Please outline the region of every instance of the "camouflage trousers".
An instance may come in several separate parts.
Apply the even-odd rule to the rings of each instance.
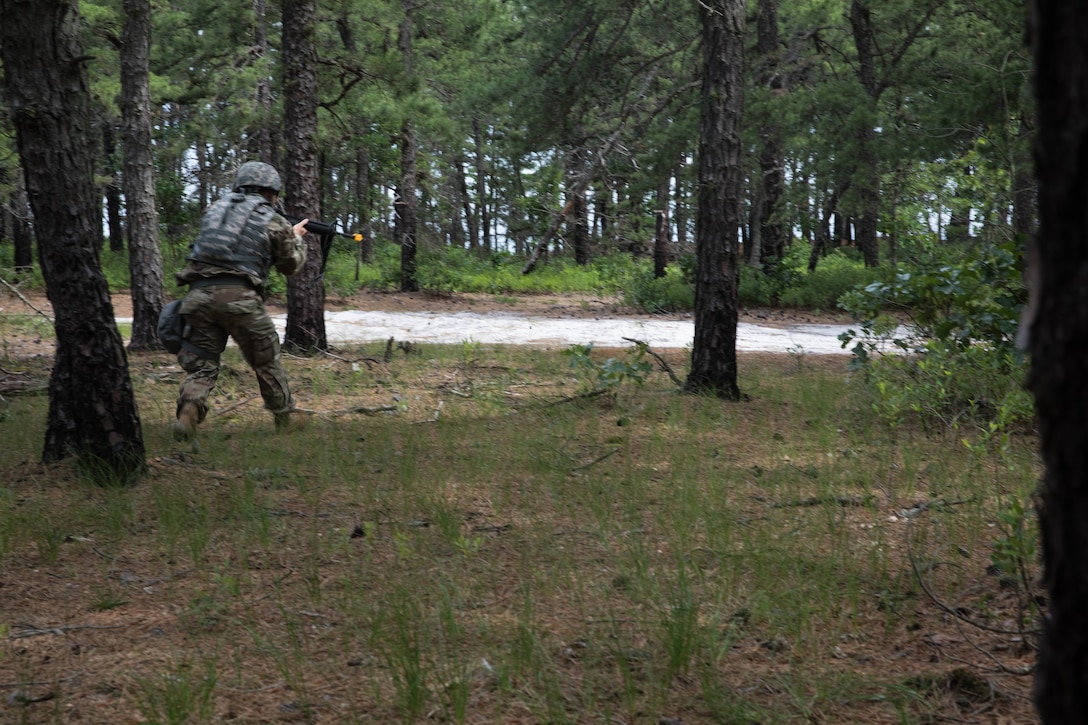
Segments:
[[[190,289],[180,308],[185,324],[183,338],[194,346],[214,355],[214,359],[208,359],[183,348],[178,355],[178,361],[187,374],[179,389],[178,411],[185,402],[195,403],[199,411],[199,421],[203,422],[208,410],[207,399],[214,388],[220,371],[219,355],[225,348],[229,337],[234,339],[246,361],[255,372],[265,407],[274,413],[290,411],[293,405],[285,369],[282,363],[279,334],[266,310],[258,292],[247,286],[214,284]]]

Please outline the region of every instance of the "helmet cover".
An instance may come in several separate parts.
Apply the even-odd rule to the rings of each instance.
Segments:
[[[251,161],[243,164],[237,171],[233,190],[238,191],[244,187],[258,187],[272,190],[278,193],[282,190],[282,182],[279,174],[273,166],[262,162]]]

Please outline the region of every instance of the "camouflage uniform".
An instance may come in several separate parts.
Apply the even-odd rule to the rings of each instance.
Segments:
[[[236,187],[236,191],[213,204],[205,213],[200,234],[194,242],[186,266],[175,275],[178,284],[191,286],[179,310],[185,322],[184,339],[205,354],[200,355],[183,348],[177,357],[187,375],[179,390],[178,415],[186,403],[196,404],[198,414],[197,422],[202,422],[208,413],[207,398],[215,386],[220,369],[219,357],[226,345],[228,336],[233,338],[256,375],[265,407],[279,415],[292,409],[293,403],[281,356],[279,335],[264,306],[263,289],[272,266],[285,275],[293,274],[304,265],[306,248],[287,220],[272,209],[271,204],[252,187]]]

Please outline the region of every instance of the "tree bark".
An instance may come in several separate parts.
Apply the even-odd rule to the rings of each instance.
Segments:
[[[570,242],[574,252],[575,263],[580,266],[588,265],[591,259],[590,248],[590,238],[588,224],[588,203],[586,195],[589,185],[585,185],[577,192],[571,191],[571,199],[573,203],[569,215],[569,222]],[[568,177],[574,179],[589,175],[589,166],[587,149],[577,144],[570,152],[569,159]]]
[[[1034,395],[1045,471],[1041,486],[1039,512],[1045,585],[1050,598],[1035,677],[1035,701],[1044,724],[1088,722],[1088,528],[1083,524],[1088,518],[1088,379],[1083,372],[1088,349],[1088,220],[1084,213],[1088,168],[1083,160],[1088,150],[1088,49],[1083,40],[1088,27],[1088,6],[1056,0],[1034,0],[1032,7],[1035,92],[1038,104],[1038,136],[1036,158],[1039,198],[1039,228],[1030,262],[1033,319],[1028,319],[1031,360],[1029,385]]]
[[[491,240],[490,229],[491,221],[489,212],[487,191],[489,184],[485,159],[486,153],[483,143],[483,136],[478,118],[473,118],[473,134],[475,151],[477,206],[480,229],[480,244],[485,251],[491,251]]]
[[[670,240],[669,227],[670,175],[668,174],[659,186],[657,192],[658,208],[655,212],[654,273],[654,277],[659,279],[666,277],[669,258],[669,244]]]
[[[405,117],[402,122],[399,140],[400,152],[400,174],[395,201],[394,235],[401,252],[401,270],[400,290],[406,292],[418,291],[419,287],[417,272],[417,233],[418,217],[416,151],[415,127],[411,117]],[[413,15],[415,7],[410,0],[404,0],[403,7],[404,15],[399,30],[398,46],[403,58],[405,83],[410,86],[413,78],[413,40],[414,28]],[[485,236],[487,228],[485,221],[482,226]]]
[[[116,158],[117,147],[113,118],[104,112],[101,120],[105,161],[103,171],[110,179],[105,188],[104,192],[107,214],[107,224],[109,231],[109,251],[117,253],[124,251],[124,228],[121,217],[122,199],[122,183]]]
[[[759,250],[752,253],[758,254],[761,262],[770,259],[780,259],[784,258],[787,239],[785,229],[780,219],[784,184],[784,163],[780,128],[772,106],[771,112],[763,121],[759,130],[762,147],[759,154],[760,175],[758,181],[760,193],[753,198],[759,198],[759,204],[753,216],[759,228]],[[777,0],[759,0],[756,52],[759,65],[758,79],[760,84],[774,92],[780,91],[783,86],[778,50],[779,46]],[[756,230],[753,226],[752,237],[756,239]]]
[[[33,267],[33,246],[34,236],[32,231],[30,202],[28,197],[24,172],[21,168],[15,168],[15,182],[11,197],[13,254],[15,271],[30,271]]]
[[[151,0],[123,0],[125,19],[122,34],[121,63],[121,105],[123,162],[124,166],[123,183],[128,223],[130,286],[133,309],[133,325],[129,347],[132,351],[162,349],[157,333],[158,317],[164,303],[163,263],[159,240],[151,136],[151,104],[149,82],[151,39]]]
[[[318,188],[317,117],[317,55],[314,41],[316,0],[282,0],[285,112],[284,133],[286,144],[285,175],[285,209],[288,214],[300,218],[320,219],[321,209]],[[284,344],[290,349],[303,352],[323,351],[328,349],[324,315],[325,296],[324,279],[324,258],[319,238],[312,234],[306,234],[307,259],[302,269],[287,279],[287,320]]]
[[[687,392],[713,394],[729,400],[739,399],[736,350],[738,271],[737,237],[740,226],[740,197],[742,185],[742,145],[740,126],[743,105],[745,9],[745,0],[701,0],[698,4],[702,27],[703,54],[696,224],[697,261],[694,317],[695,331],[690,372],[684,387]]]
[[[857,180],[854,185],[858,195],[857,244],[867,268],[879,266],[879,249],[877,235],[880,203],[878,158],[875,147],[876,140],[872,122],[863,118],[857,132],[858,155],[860,160],[854,171]],[[853,0],[850,7],[850,21],[858,57],[858,76],[862,86],[869,98],[871,108],[875,111],[876,105],[883,90],[877,80],[875,54],[870,10],[867,4],[861,0]]]
[[[76,0],[0,0],[0,42],[10,108],[38,235],[40,263],[55,317],[57,347],[49,387],[49,407],[42,458],[47,464],[74,455],[85,472],[101,483],[131,482],[146,469],[145,449],[127,359],[94,243],[99,193],[93,176],[99,131],[93,115]]]
[[[416,141],[413,121],[406,118],[402,123],[400,138],[401,162],[400,177],[395,200],[395,238],[400,246],[401,258],[401,273],[400,290],[406,292],[419,291],[417,260],[418,206],[416,192]]]

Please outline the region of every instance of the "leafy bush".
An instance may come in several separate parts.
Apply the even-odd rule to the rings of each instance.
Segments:
[[[814,310],[825,309],[835,309],[843,296],[857,288],[875,281],[880,274],[879,270],[867,268],[858,260],[852,259],[843,250],[836,250],[822,259],[814,272],[805,272],[794,285],[783,290],[779,296],[778,301],[782,306]]]
[[[1028,427],[1033,419],[1033,403],[1024,388],[1027,365],[1025,357],[1015,349],[1014,336],[1026,295],[1020,276],[1019,259],[1011,245],[976,248],[955,263],[934,256],[929,263],[911,269],[902,264],[890,281],[876,282],[843,296],[841,306],[861,321],[860,331],[851,330],[840,338],[846,346],[854,341],[855,367],[865,371],[862,379],[873,399],[873,409],[894,426],[911,414],[928,427],[935,423],[954,429],[967,420],[977,426],[986,439],[1002,438],[1011,430]],[[908,324],[901,325],[886,313],[889,309],[906,317]]]
[[[624,303],[651,313],[671,312],[689,310],[694,307],[694,285],[685,279],[683,271],[675,266],[667,267],[665,277],[655,279],[653,270],[649,265],[645,265],[633,273],[622,292]]]

